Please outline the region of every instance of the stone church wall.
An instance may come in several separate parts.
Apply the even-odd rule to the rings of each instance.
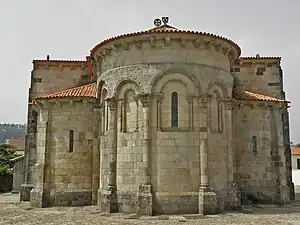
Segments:
[[[67,101],[63,102],[58,101],[54,103],[48,102],[48,108],[47,135],[48,139],[46,143],[45,157],[37,156],[37,162],[40,167],[44,167],[44,180],[39,176],[36,177],[37,181],[36,189],[43,189],[44,194],[43,205],[56,205],[60,206],[69,205],[87,205],[92,204],[93,162],[93,142],[94,138],[93,127],[93,103],[79,101],[71,102]],[[40,200],[35,198],[35,189],[31,197],[31,204],[37,204]],[[38,139],[38,143],[41,141],[39,137],[43,134],[39,132]],[[40,174],[39,168],[36,168],[36,174]]]
[[[29,91],[28,102],[29,104],[34,96],[35,97],[52,93],[66,89],[89,81],[89,70],[87,66],[84,61],[73,62],[67,61],[45,60],[35,60],[33,63],[34,68],[31,73],[31,79]],[[24,182],[27,184],[34,184],[34,178],[33,169],[36,162],[36,141],[37,123],[37,119],[38,113],[34,110],[30,104],[28,105],[27,120],[27,133],[26,137],[25,146],[24,171],[25,169]]]
[[[238,60],[233,66],[231,70],[234,76],[235,80],[235,84],[237,88],[239,88],[263,94],[277,98],[284,99],[283,92],[283,85],[282,70],[280,66],[280,58],[242,58]]]
[[[288,201],[287,195],[290,194],[286,187],[287,184],[285,176],[286,170],[284,151],[282,125],[281,116],[279,108],[274,105],[268,105],[253,103],[248,104],[241,104],[240,107],[235,110],[235,131],[237,135],[236,138],[236,167],[239,186],[242,192],[242,196],[243,200],[247,199],[254,200],[258,200],[262,202],[271,202],[275,203]]]
[[[97,63],[98,68],[97,75],[99,88],[106,90],[100,92],[100,98],[106,108],[103,98],[117,96],[117,132],[116,187],[118,191],[118,206],[120,211],[129,212],[134,212],[136,207],[136,196],[139,190],[139,186],[143,184],[145,174],[142,163],[143,152],[145,148],[144,109],[143,103],[137,98],[141,93],[149,93],[152,97],[151,103],[149,131],[150,145],[150,165],[151,187],[153,195],[153,213],[198,213],[198,197],[200,181],[200,138],[199,131],[208,132],[212,129],[214,133],[208,136],[212,145],[209,165],[211,181],[215,188],[225,196],[227,183],[221,185],[221,178],[228,173],[217,172],[217,168],[221,170],[227,166],[222,160],[225,156],[225,150],[221,146],[226,133],[224,129],[225,113],[222,108],[221,101],[231,97],[233,82],[233,77],[229,72],[230,64],[229,55],[233,56],[236,52],[230,47],[223,51],[221,44],[216,47],[207,44],[208,39],[193,43],[194,38],[182,40],[179,34],[169,42],[162,36],[158,35],[154,41],[150,36],[138,41],[128,38],[128,42],[116,43]],[[110,159],[103,155],[106,151],[110,151],[109,144],[112,139],[109,127],[113,124],[109,122],[107,125],[103,124],[106,130],[101,137],[101,177],[100,188],[106,189],[110,177],[109,172]],[[223,116],[216,124],[214,119],[208,118],[213,121],[207,128],[205,120],[201,119],[199,105],[200,96],[208,93],[214,95],[212,106],[213,115],[219,117],[220,112]],[[171,127],[171,96],[173,92],[178,96],[178,127]],[[109,119],[111,111],[107,109],[106,115]],[[100,54],[96,53],[96,61]],[[222,204],[226,201],[221,197]],[[220,150],[224,154],[217,154]],[[224,46],[229,47],[224,42]]]

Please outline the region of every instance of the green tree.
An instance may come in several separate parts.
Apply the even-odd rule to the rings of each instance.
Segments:
[[[16,154],[14,148],[10,145],[3,143],[1,144],[0,145],[0,175],[9,174],[11,173],[11,169],[13,168],[14,164],[15,163],[10,160],[20,155]]]

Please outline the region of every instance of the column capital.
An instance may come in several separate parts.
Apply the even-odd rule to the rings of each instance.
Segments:
[[[223,101],[225,108],[225,110],[231,110],[238,106],[238,102],[234,99],[225,99],[221,100]]]
[[[137,95],[137,97],[141,102],[143,107],[149,107],[151,105],[152,95],[149,93],[143,93],[145,94],[141,94]]]
[[[110,97],[112,98],[107,98],[105,99],[109,108],[112,110],[115,110],[117,107],[117,99],[114,97]]]
[[[199,95],[197,96],[199,101],[199,104],[201,108],[207,108],[208,104],[211,103],[212,99],[212,95],[206,94],[202,94],[204,95]]]

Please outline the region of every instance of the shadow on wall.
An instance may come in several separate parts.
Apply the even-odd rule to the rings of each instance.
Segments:
[[[0,175],[0,193],[10,192],[12,190],[13,184],[13,175],[7,174],[5,175]]]

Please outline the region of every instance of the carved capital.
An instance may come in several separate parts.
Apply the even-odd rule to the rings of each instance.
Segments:
[[[115,97],[110,97],[112,98],[107,98],[105,99],[109,108],[112,110],[116,109],[117,105],[117,101]]]
[[[198,96],[199,102],[200,107],[203,108],[207,108],[208,104],[210,104],[212,100],[212,96],[208,94],[203,94],[205,95],[200,95]]]
[[[236,100],[232,99],[223,99],[223,103],[224,103],[225,110],[231,110],[238,106],[238,102]]]
[[[138,98],[141,102],[143,107],[149,107],[151,105],[152,95],[148,93],[146,94],[140,94],[139,93]]]
[[[187,100],[189,104],[192,104],[193,102],[194,96],[191,96],[191,95],[187,97]]]

